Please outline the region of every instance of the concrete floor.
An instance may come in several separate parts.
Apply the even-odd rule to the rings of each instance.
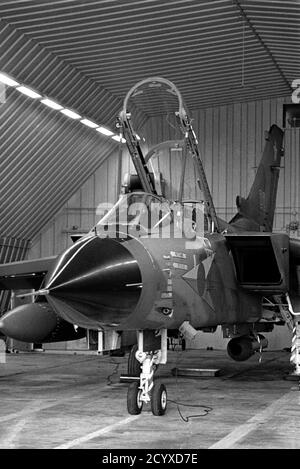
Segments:
[[[229,359],[224,351],[195,350],[179,351],[169,351],[168,364],[159,367],[157,374],[167,386],[169,402],[167,412],[163,417],[154,417],[148,405],[139,416],[128,415],[126,407],[127,384],[119,381],[120,374],[126,374],[127,356],[121,357],[71,354],[35,353],[6,354],[6,364],[0,364],[0,448],[29,448],[134,449],[138,448],[153,449],[253,448],[300,448],[300,395],[298,383],[284,379],[291,370],[289,363],[289,353],[285,351],[263,352],[261,364],[258,353],[245,363],[236,363]],[[173,367],[206,368],[217,368],[221,370],[220,376],[196,378],[172,375],[171,371]],[[202,406],[207,406],[213,409],[207,414]]]

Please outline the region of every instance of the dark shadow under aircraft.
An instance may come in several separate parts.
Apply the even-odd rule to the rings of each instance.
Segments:
[[[288,324],[296,338],[300,305],[300,241],[290,239],[288,235],[272,232],[280,165],[283,154],[283,131],[274,124],[266,134],[265,148],[252,186],[247,198],[237,197],[237,213],[228,223],[217,216],[207,181],[196,138],[187,109],[176,86],[164,78],[155,77],[138,82],[128,93],[118,120],[118,127],[126,142],[137,175],[130,175],[126,189],[112,209],[87,234],[56,258],[0,265],[0,289],[35,288],[35,303],[21,306],[9,311],[0,320],[0,330],[6,335],[24,341],[40,343],[57,340],[70,340],[83,335],[85,329],[114,330],[122,336],[127,331],[136,331],[136,342],[129,355],[128,364],[128,376],[137,378],[128,385],[127,406],[130,414],[141,413],[143,403],[150,402],[153,415],[164,415],[167,405],[167,393],[164,384],[153,377],[156,367],[167,362],[168,337],[193,337],[198,330],[214,332],[218,326],[222,326],[224,338],[229,338],[228,353],[235,361],[247,360],[255,352],[268,346],[263,333],[272,331],[275,325]],[[143,154],[134,111],[149,104],[154,91],[165,94],[179,132],[188,158],[193,161],[201,194],[200,200],[184,200],[183,193],[185,163],[182,167],[177,201],[163,196],[160,176],[150,161],[155,149]],[[298,348],[292,350],[296,376],[300,373]],[[167,141],[155,146],[160,149],[171,144]]]

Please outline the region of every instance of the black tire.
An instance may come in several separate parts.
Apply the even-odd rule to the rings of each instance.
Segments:
[[[167,393],[165,385],[159,381],[155,381],[154,384],[152,391],[151,400],[151,408],[153,415],[157,416],[161,416],[165,414],[167,406]]]
[[[127,395],[127,409],[129,414],[134,415],[140,414],[142,410],[143,404],[143,403],[140,399],[141,389],[139,389],[139,383],[137,382],[133,382],[129,384]]]
[[[136,345],[135,345],[131,348],[128,359],[128,376],[132,376],[132,377],[136,376],[140,376],[141,370],[141,363],[136,359],[135,355],[138,349],[137,343]]]

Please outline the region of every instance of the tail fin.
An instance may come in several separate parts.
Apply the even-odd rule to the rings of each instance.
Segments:
[[[283,155],[282,146],[284,132],[277,125],[272,125],[267,133],[265,146],[262,158],[258,168],[254,182],[246,199],[238,195],[236,200],[238,212],[229,224],[236,228],[251,231],[272,231],[276,201],[281,157]]]

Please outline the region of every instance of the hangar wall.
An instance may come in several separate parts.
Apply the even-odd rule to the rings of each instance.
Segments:
[[[228,220],[236,213],[235,201],[236,195],[246,196],[254,179],[255,171],[264,147],[264,133],[273,123],[282,126],[282,104],[290,101],[290,97],[271,100],[257,101],[198,110],[192,114],[194,119],[193,125],[199,140],[208,180],[213,196],[218,214]],[[33,240],[29,258],[35,258],[56,254],[72,243],[70,235],[88,231],[97,219],[96,210],[99,203],[116,201],[118,194],[117,184],[118,176],[118,154],[116,150],[77,191],[60,212]],[[300,141],[300,129],[288,128],[285,134],[285,158],[279,184],[274,231],[286,231],[286,225],[292,221],[299,220],[300,206],[300,188],[299,179],[300,163],[299,159]],[[144,133],[150,145],[169,138],[168,125],[165,120],[150,119]],[[286,326],[276,327],[273,333],[268,334],[270,349],[280,349],[290,346],[290,334]],[[208,346],[216,348],[225,348],[227,343],[222,337],[221,329],[214,334],[200,333],[193,346],[201,348]],[[123,149],[122,158],[122,174],[133,170],[127,151]],[[174,177],[174,161],[169,159],[164,168],[167,173],[164,175],[167,180]],[[186,197],[196,197],[195,183],[190,183],[187,189]],[[300,237],[300,230],[289,232],[294,237]]]
[[[7,237],[0,237],[0,263],[5,263],[17,261],[21,261],[26,259],[30,245],[30,241],[17,238]],[[10,308],[11,290],[2,290],[0,293],[0,316]]]

